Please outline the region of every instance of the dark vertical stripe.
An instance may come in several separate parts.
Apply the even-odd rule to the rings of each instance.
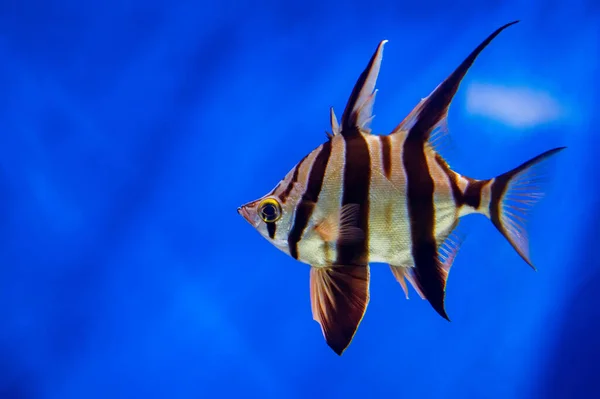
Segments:
[[[266,223],[267,227],[267,230],[270,238],[273,239],[275,238],[276,230],[276,223],[274,222],[268,222]]]
[[[445,280],[439,265],[435,235],[434,183],[428,168],[425,152],[425,143],[419,139],[410,139],[410,134],[404,143],[403,160],[407,181],[407,205],[410,223],[412,246],[412,256],[415,263],[414,272],[415,280],[419,287],[434,309],[443,317],[449,319],[444,308]]]
[[[457,207],[460,207],[466,205],[473,207],[474,209],[478,209],[481,203],[482,190],[485,185],[489,183],[489,180],[478,180],[470,178],[467,178],[467,186],[465,189],[464,194],[460,189],[457,182],[457,174],[451,170],[447,164],[439,154],[436,154],[436,161],[447,175],[450,182],[454,200]]]
[[[288,184],[286,188],[282,194],[281,193],[280,199],[282,203],[285,203],[298,179],[298,175],[301,167],[308,155],[301,159],[301,160],[294,168],[294,170],[291,181]]]
[[[510,181],[519,170],[519,167],[509,172],[495,178],[491,187],[490,203],[489,207],[490,215],[490,219],[499,231],[506,237],[508,236],[505,226],[501,223],[501,200],[506,191]]]
[[[468,178],[468,184],[465,190],[464,195],[464,204],[473,207],[474,209],[478,209],[481,203],[482,189],[489,182],[486,180],[477,180]]]
[[[345,144],[345,164],[342,191],[342,207],[348,204],[356,204],[360,205],[359,211],[358,226],[364,233],[364,237],[361,241],[350,243],[337,242],[338,250],[336,263],[339,265],[360,265],[368,263],[369,207],[369,194],[371,174],[371,168],[370,155],[368,145],[364,136],[360,134],[358,135],[344,136]]]
[[[316,157],[314,161],[309,175],[306,189],[300,201],[297,205],[293,225],[288,236],[288,243],[290,255],[298,260],[298,244],[307,225],[311,216],[321,191],[326,169],[331,153],[331,142],[329,141],[323,144],[319,153]]]
[[[435,159],[438,164],[446,174],[450,182],[454,201],[456,207],[462,206],[463,202],[463,194],[458,185],[457,179],[457,175],[452,171],[444,159],[437,153]]]
[[[382,158],[383,171],[386,178],[390,179],[392,171],[391,154],[391,147],[390,136],[384,135],[379,136],[381,146]]]

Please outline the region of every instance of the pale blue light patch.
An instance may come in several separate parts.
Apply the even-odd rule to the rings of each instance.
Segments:
[[[472,83],[466,88],[466,109],[469,113],[490,118],[515,128],[530,128],[538,125],[565,120],[569,116],[566,108],[557,98],[547,91],[538,90],[524,86],[510,86],[481,83]]]

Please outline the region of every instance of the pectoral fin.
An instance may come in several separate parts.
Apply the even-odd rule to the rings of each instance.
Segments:
[[[341,208],[340,212],[335,212],[331,213],[318,224],[315,229],[324,241],[330,243],[338,243],[349,244],[360,241],[364,238],[364,231],[358,227],[358,221],[360,205],[356,204],[346,204]]]
[[[365,266],[335,266],[324,268],[311,267],[310,282],[311,300],[313,319],[319,323],[327,344],[340,356],[351,342],[365,313],[369,300],[369,280],[370,276],[369,267]]]

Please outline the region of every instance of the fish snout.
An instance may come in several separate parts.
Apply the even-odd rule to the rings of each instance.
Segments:
[[[250,223],[253,224],[249,213],[247,207],[243,206],[241,206],[237,208],[238,215],[239,214]]]

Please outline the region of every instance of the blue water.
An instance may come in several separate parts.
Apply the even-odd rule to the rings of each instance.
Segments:
[[[597,188],[600,67],[600,7],[594,1],[412,2],[299,2],[105,1],[101,2],[3,0],[0,8],[0,398],[312,398],[600,398],[600,300],[597,295],[600,269],[595,250],[599,231]],[[480,179],[495,176],[552,147],[566,145],[570,148],[555,158],[546,199],[535,208],[529,224],[533,260],[539,271],[533,272],[483,216],[465,218],[469,233],[450,275],[447,294],[448,323],[413,293],[408,301],[385,266],[374,265],[369,309],[352,344],[340,359],[328,348],[309,310],[308,268],[275,249],[238,215],[235,208],[268,192],[301,157],[325,140],[329,105],[341,113],[353,84],[380,40],[387,39],[372,127],[379,133],[388,132],[495,28],[516,18],[522,21],[501,34],[484,52],[468,74],[450,110],[449,123],[454,148],[447,155],[455,171]]]

